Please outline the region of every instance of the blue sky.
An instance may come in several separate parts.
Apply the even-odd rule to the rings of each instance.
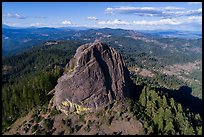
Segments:
[[[172,29],[179,30],[202,31],[202,3],[196,2],[131,2],[2,2],[2,23],[12,26],[21,27],[28,27],[32,26],[41,27],[62,27],[71,26],[78,27],[78,26],[102,28],[104,27],[130,29],[139,30]]]

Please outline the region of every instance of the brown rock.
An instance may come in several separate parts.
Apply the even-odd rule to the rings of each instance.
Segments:
[[[129,77],[129,73],[120,54],[115,50],[107,45],[98,41],[93,43],[83,45],[78,48],[75,55],[66,66],[63,76],[58,79],[58,83],[55,88],[54,102],[55,102],[58,108],[65,112],[69,111],[73,111],[77,110],[77,112],[85,110],[94,110],[98,109],[103,108],[108,105],[114,103],[115,99],[116,100],[124,99],[124,97],[129,95],[128,86]]]

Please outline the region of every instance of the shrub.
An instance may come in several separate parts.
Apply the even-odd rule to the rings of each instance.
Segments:
[[[67,119],[66,124],[69,128],[70,127],[72,123],[71,119]]]
[[[83,125],[75,125],[75,128],[74,128],[76,132],[80,130],[82,126]]]
[[[62,131],[57,133],[59,135],[64,135],[64,132],[66,131]]]
[[[91,128],[87,125],[84,129],[84,131],[89,132],[90,132]]]
[[[88,132],[90,131],[92,126],[94,122],[93,120],[93,122],[90,120],[89,120],[86,127],[83,129]]]
[[[50,119],[45,119],[43,124],[44,124],[45,129],[50,130],[51,130],[53,126],[54,120],[53,120],[49,118]]]
[[[84,115],[80,115],[79,117],[79,121],[85,123]]]
[[[95,126],[97,126],[95,127],[99,129],[100,127],[100,123],[98,121]]]
[[[42,119],[42,117],[41,117],[36,114],[33,115],[33,120],[37,123],[41,121]]]
[[[23,129],[26,134],[29,130],[29,127],[25,126],[27,127],[23,128]]]
[[[60,111],[55,108],[57,107],[54,107],[51,112],[50,115],[53,116],[61,113],[60,112]]]
[[[35,121],[32,119],[28,122],[33,123]]]
[[[37,130],[39,125],[37,124],[35,124],[32,128],[32,133],[36,131]]]
[[[110,126],[114,117],[114,116],[109,117],[111,118],[107,117],[106,119],[106,123],[109,127]]]
[[[98,119],[101,115],[102,117],[102,112],[96,112],[95,114]]]
[[[64,124],[65,126],[66,122],[63,118],[62,120],[62,124]]]
[[[74,133],[74,128],[70,128],[70,133]]]

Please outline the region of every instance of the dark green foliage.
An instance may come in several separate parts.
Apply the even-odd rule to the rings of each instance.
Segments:
[[[97,118],[101,117],[103,114],[101,111],[99,111],[95,113]]]
[[[97,129],[99,129],[102,123],[101,124],[98,120],[98,123],[97,121],[95,125]]]
[[[91,130],[92,124],[93,126],[94,121],[88,120],[86,127],[84,127],[84,129],[86,132],[90,132]]]
[[[26,33],[11,36],[17,39],[8,43],[11,47],[7,47],[3,41],[3,45],[8,51],[12,46],[12,52],[15,53],[20,49],[29,47],[30,49],[23,53],[17,54],[15,56],[5,57],[2,61],[2,69],[4,65],[11,66],[12,70],[11,72],[3,73],[2,78],[2,131],[4,132],[6,128],[12,124],[18,118],[25,115],[34,107],[41,106],[45,114],[48,102],[51,97],[46,94],[53,89],[56,84],[57,79],[61,76],[64,70],[63,69],[73,55],[78,46],[80,45],[84,38],[91,39],[83,42],[91,42],[98,38],[95,32],[101,32],[107,35],[111,35],[111,38],[102,38],[103,41],[109,44],[122,54],[125,63],[129,66],[136,66],[153,71],[156,76],[149,78],[137,75],[135,80],[138,85],[147,85],[151,87],[158,88],[162,86],[171,89],[177,89],[186,83],[176,78],[176,76],[168,76],[154,71],[154,68],[158,70],[172,64],[179,63],[185,63],[194,61],[201,58],[201,52],[196,53],[192,51],[197,48],[202,48],[202,39],[195,40],[188,39],[155,37],[154,40],[159,42],[146,42],[140,39],[136,40],[128,36],[134,36],[133,32],[119,29],[105,29],[80,31],[82,37],[74,37],[75,41],[58,41],[58,45],[48,45],[42,44],[31,48],[31,46],[43,41],[50,39],[54,40],[59,39],[65,39],[73,37],[76,31],[70,31],[70,33],[60,31],[55,29],[50,31],[46,29],[45,32],[49,32],[49,38],[33,35],[32,38],[38,41],[31,41],[26,45],[18,42],[29,35]],[[194,114],[186,110],[182,105],[177,103],[175,100],[148,87],[145,87],[140,97],[138,102],[130,101],[130,107],[126,110],[133,112],[136,117],[144,121],[145,129],[147,134],[202,134],[202,119],[200,115]],[[191,86],[193,91],[192,94],[201,98],[202,85],[197,83],[192,83]],[[191,73],[191,77],[196,78],[200,81],[202,80],[201,71],[195,71]],[[42,120],[38,113],[32,116],[35,122],[39,122]],[[49,134],[44,130],[37,130],[35,134]],[[116,114],[120,117],[122,116],[126,108]],[[70,127],[72,123],[64,120],[63,123]],[[59,113],[55,110],[51,111],[52,116]],[[185,50],[185,44],[189,44],[189,51]],[[172,45],[167,48],[162,48],[166,44]],[[88,123],[87,131],[90,131],[90,123]],[[102,113],[95,116],[99,117],[102,116]],[[73,126],[69,129],[74,132]],[[79,117],[82,122],[84,117]],[[6,50],[2,50],[3,54]],[[106,123],[110,123],[108,119]]]
[[[60,111],[55,108],[57,107],[54,107],[51,111],[50,115],[52,116],[62,113]]]
[[[157,88],[161,87],[165,87],[169,89],[180,89],[178,88],[184,85],[187,85],[183,81],[177,78],[175,77],[177,76],[169,76],[159,73],[155,71],[154,74],[156,75],[152,77],[143,77],[139,75],[132,74],[132,76],[134,80],[137,85],[146,85]]]
[[[32,116],[34,121],[37,123],[40,122],[40,117],[36,114]]]
[[[13,72],[2,76],[3,87],[2,88],[2,132],[18,118],[24,115],[28,112],[34,107],[41,106],[47,106],[51,96],[46,95],[56,86],[57,80],[63,73],[63,68],[65,65],[73,55],[77,47],[77,43],[71,41],[69,42],[61,42],[57,45],[44,46],[44,45],[37,46],[26,52],[21,54],[3,59],[3,65],[9,65],[13,66]],[[58,112],[53,110],[52,114],[56,114]],[[39,120],[36,115],[35,121],[38,122]]]
[[[34,132],[38,129],[39,125],[37,124],[35,124],[32,128],[32,134]]]
[[[44,119],[44,124],[43,122],[44,126],[45,130],[46,128],[46,132],[48,129],[48,131],[52,129],[54,121],[53,119],[49,118],[48,119]]]
[[[145,130],[147,134],[154,134],[173,135],[177,134],[184,135],[188,135],[201,134],[202,132],[201,133],[202,125],[201,127],[202,120],[199,114],[194,114],[188,110],[183,108],[181,104],[180,103],[176,103],[173,98],[168,99],[168,95],[161,92],[158,92],[148,87],[144,86],[144,87],[141,94],[140,95],[139,101],[138,103],[132,100],[129,100],[130,110],[137,118],[142,120],[144,125]]]
[[[84,115],[79,115],[79,121],[85,123],[86,123],[85,118],[84,120]]]

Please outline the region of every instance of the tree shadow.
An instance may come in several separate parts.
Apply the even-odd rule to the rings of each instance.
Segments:
[[[137,100],[139,100],[139,97],[142,92],[142,90],[144,87],[144,85],[136,85],[132,79],[129,79],[129,92],[130,90],[129,94],[129,98]]]
[[[164,88],[156,88],[155,90],[160,92],[167,93],[170,98],[173,97],[176,102],[181,103],[182,106],[189,109],[191,112],[196,113],[202,114],[202,100],[197,97],[194,97],[192,94],[192,88],[187,86],[182,86],[178,89],[180,90],[172,90]]]
[[[156,88],[153,90],[163,93],[168,95],[166,97],[170,98],[168,99],[172,98],[176,101],[174,102],[180,103],[184,108],[188,109],[195,114],[197,114],[197,113],[201,115],[203,114],[202,109],[202,100],[197,97],[194,97],[192,94],[192,88],[187,86],[181,86],[178,90],[174,90],[163,88]],[[143,89],[145,85],[136,85],[132,79],[130,79],[129,82],[129,86],[130,94],[129,98],[136,100],[139,100],[139,97],[142,92],[142,88]]]

